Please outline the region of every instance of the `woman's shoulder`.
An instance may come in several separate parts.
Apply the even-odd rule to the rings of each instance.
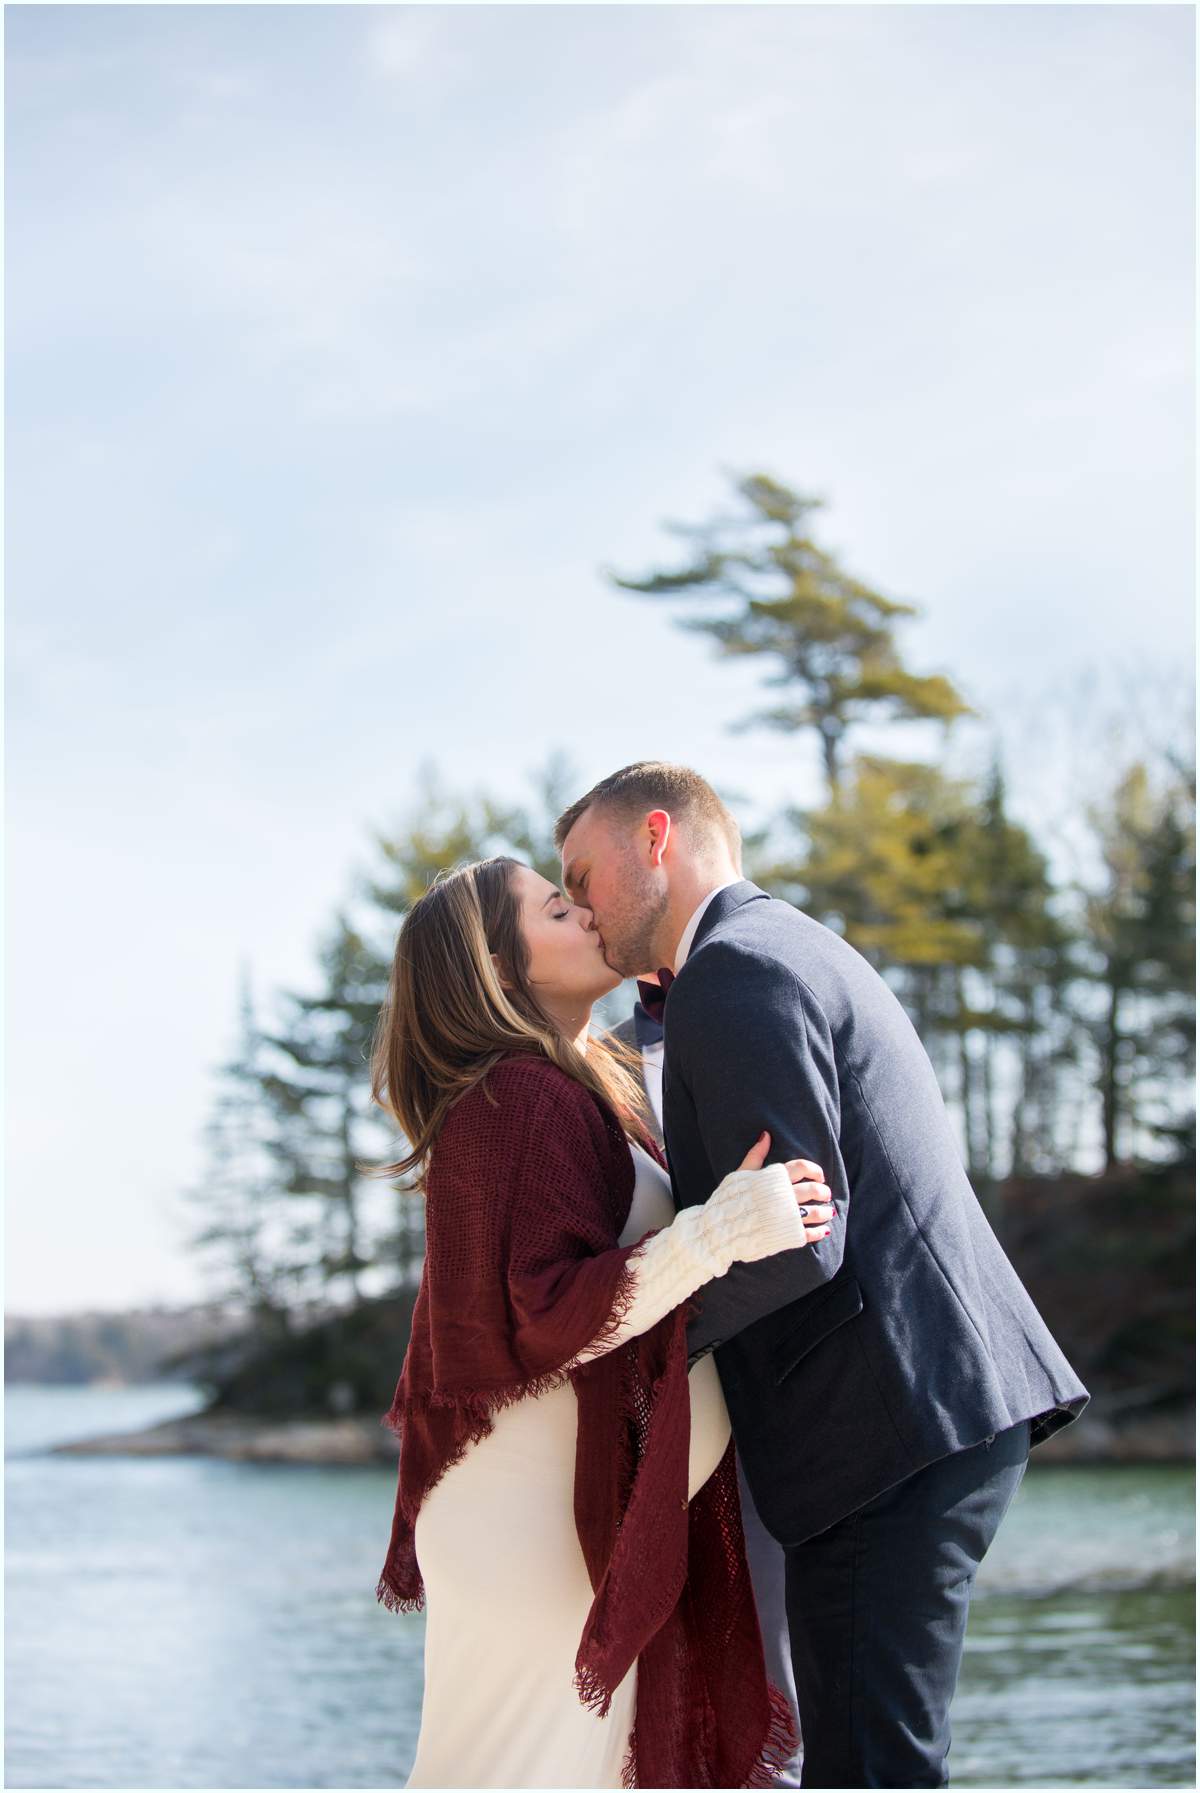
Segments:
[[[515,1173],[538,1180],[539,1168],[562,1193],[600,1181],[617,1185],[633,1165],[615,1117],[608,1118],[586,1087],[548,1059],[528,1054],[509,1054],[499,1061],[450,1108],[432,1148],[426,1190],[435,1203],[452,1191],[456,1201],[489,1195]]]
[[[591,1095],[584,1085],[542,1053],[515,1052],[507,1054],[496,1062],[481,1081],[498,1099],[513,1098],[526,1102],[583,1109],[594,1105]]]
[[[525,1130],[542,1119],[553,1124],[572,1120],[588,1126],[602,1122],[597,1103],[584,1085],[542,1054],[516,1052],[504,1055],[456,1102],[444,1126],[458,1132],[483,1130],[490,1133]]]
[[[542,1051],[525,1050],[508,1052],[499,1057],[485,1075],[492,1086],[560,1086],[581,1089],[581,1085]]]

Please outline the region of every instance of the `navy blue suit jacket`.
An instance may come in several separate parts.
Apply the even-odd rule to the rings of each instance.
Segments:
[[[664,1130],[676,1208],[703,1202],[767,1127],[772,1137],[768,1163],[803,1156],[821,1164],[839,1211],[829,1240],[733,1268],[707,1286],[688,1330],[691,1359],[713,1348],[745,1472],[763,1521],[781,1542],[798,1544],[919,1468],[1028,1418],[1034,1445],[1077,1416],[1089,1399],[1006,1257],[970,1185],[930,1059],[898,999],[867,960],[832,930],[745,879],[716,893],[702,917],[688,957],[668,991],[665,1010]]]

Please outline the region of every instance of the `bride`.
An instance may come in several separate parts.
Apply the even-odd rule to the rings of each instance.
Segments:
[[[606,962],[590,915],[524,863],[498,856],[440,875],[410,911],[400,931],[372,1055],[372,1098],[398,1124],[411,1150],[373,1174],[395,1177],[415,1168],[426,1199],[426,1254],[409,1343],[387,1422],[401,1439],[392,1533],[376,1596],[394,1611],[427,1606],[421,1731],[408,1787],[765,1786],[796,1744],[785,1698],[768,1682],[746,1561],[729,1419],[711,1355],[687,1369],[686,1320],[697,1290],[731,1266],[825,1238],[832,1210],[819,1168],[803,1160],[763,1167],[770,1139],[763,1134],[704,1204],[675,1213],[669,1175],[650,1131],[634,1056],[615,1039],[590,1033],[592,1003],[622,981]]]

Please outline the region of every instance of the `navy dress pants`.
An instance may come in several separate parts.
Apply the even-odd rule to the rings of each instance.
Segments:
[[[949,1712],[962,1659],[969,1602],[976,1571],[1022,1480],[1030,1448],[1027,1419],[987,1441],[930,1464],[805,1543],[785,1547],[787,1612],[796,1692],[803,1735],[803,1788],[917,1788],[948,1786]]]

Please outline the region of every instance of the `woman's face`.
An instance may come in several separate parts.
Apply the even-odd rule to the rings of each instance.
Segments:
[[[512,890],[519,903],[523,935],[529,950],[528,978],[540,1000],[551,1007],[572,1006],[593,1001],[619,986],[623,976],[608,965],[589,908],[576,906],[555,886],[529,867],[521,865],[514,869]]]

